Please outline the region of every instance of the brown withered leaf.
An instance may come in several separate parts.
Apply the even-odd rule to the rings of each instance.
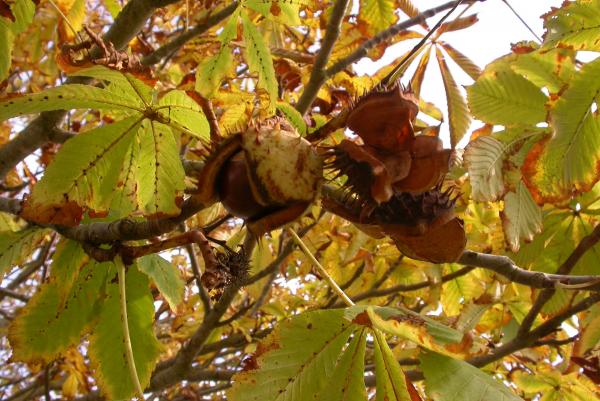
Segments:
[[[393,152],[397,150],[408,150],[414,138],[414,133],[412,125],[418,112],[418,101],[410,90],[405,90],[398,84],[388,91],[382,92],[374,91],[361,98],[348,116],[347,126],[363,139],[365,144],[387,152]]]
[[[78,225],[83,216],[83,208],[74,201],[68,201],[62,204],[47,205],[43,204],[35,204],[31,202],[29,197],[24,203],[20,215],[23,219],[40,224],[54,224],[72,227]]]
[[[393,239],[398,249],[410,258],[436,263],[448,263],[456,261],[461,255],[465,248],[466,244],[466,236],[462,220],[458,218],[454,218],[445,224],[432,228],[422,235],[416,236],[405,235],[398,230],[396,225],[382,225],[384,232]]]

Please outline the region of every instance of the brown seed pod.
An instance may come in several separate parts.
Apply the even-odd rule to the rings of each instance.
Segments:
[[[349,115],[347,121],[347,126],[363,139],[365,144],[385,152],[393,152],[401,150],[408,150],[414,138],[413,123],[418,112],[418,100],[410,89],[405,90],[398,82],[394,87],[386,91],[373,91],[360,99]]]
[[[207,160],[199,181],[199,198],[207,202],[219,200],[230,213],[247,221],[250,230],[259,235],[294,220],[302,214],[317,195],[322,177],[322,160],[308,141],[300,137],[292,127],[282,119],[273,119],[252,127],[242,134],[238,134],[223,142]]]

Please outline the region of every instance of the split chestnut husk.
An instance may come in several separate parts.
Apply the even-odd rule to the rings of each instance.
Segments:
[[[282,119],[276,118],[250,127],[246,132],[234,135],[223,142],[207,160],[199,181],[199,192],[197,196],[204,202],[220,201],[231,214],[247,221],[250,230],[257,236],[290,222],[299,217],[317,196],[322,178],[322,160],[310,143],[299,136],[295,129]]]

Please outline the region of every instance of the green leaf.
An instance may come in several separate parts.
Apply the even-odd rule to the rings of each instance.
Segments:
[[[34,228],[27,228],[17,232],[9,231],[0,232],[0,281],[4,274],[12,267],[22,264],[33,252],[40,244],[49,230]]]
[[[159,291],[168,303],[171,309],[175,311],[177,306],[182,302],[185,285],[177,268],[171,263],[159,256],[154,254],[142,257],[138,261],[138,266],[141,272],[145,273],[154,283]]]
[[[237,24],[239,16],[239,12],[235,12],[229,19],[219,37],[221,44],[220,48],[217,54],[202,61],[197,68],[195,90],[203,96],[207,98],[212,98],[220,86],[222,80],[230,71],[232,67],[232,52],[230,48],[230,42],[237,36]]]
[[[153,121],[144,120],[142,127],[138,132],[139,154],[135,164],[137,169],[136,174],[138,185],[137,201],[139,209],[146,215],[155,216],[174,215],[179,213],[179,203],[183,194],[185,174],[179,155],[179,149],[172,132],[167,126]]]
[[[390,26],[394,24],[397,19],[397,17],[394,12],[394,4],[393,0],[360,0],[360,11],[359,18],[367,23],[369,29],[369,33],[374,34],[386,29]]]
[[[552,93],[557,93],[568,83],[575,72],[574,59],[574,52],[567,49],[556,49],[546,52],[535,51],[530,53],[520,55],[509,65],[515,72],[522,75],[540,88],[545,87]]]
[[[431,352],[427,352],[420,355],[421,367],[424,374],[427,393],[431,396],[434,401],[477,401],[481,400],[492,401],[523,401],[509,389],[485,373],[465,362]]]
[[[406,379],[400,366],[389,347],[382,333],[376,330],[374,334],[375,339],[374,344],[375,373],[376,381],[376,401],[411,401],[411,397],[407,385]]]
[[[23,228],[27,224],[23,220],[18,218],[18,217],[8,213],[0,212],[0,233],[6,231],[14,231],[12,232],[18,231]]]
[[[121,6],[117,0],[104,0],[104,3],[107,10],[111,15],[113,19],[117,17],[121,10]]]
[[[583,66],[576,75],[550,111],[550,121],[555,133],[549,141],[538,144],[532,149],[523,167],[524,178],[537,203],[546,202],[558,202],[569,198],[576,194],[589,191],[600,178],[600,118],[592,111],[600,88],[600,61],[598,59]]]
[[[443,325],[431,319],[420,315],[407,309],[403,309],[383,307],[368,307],[366,310],[373,327],[383,331],[411,341],[426,348],[450,355],[455,355],[457,354],[449,349],[448,345],[457,344],[461,342],[463,338],[463,333],[449,327]]]
[[[152,103],[152,88],[142,81],[128,73],[125,73],[99,65],[85,69],[79,70],[69,74],[71,76],[76,76],[89,77],[101,81],[105,81],[112,84],[106,88],[112,92],[128,98],[135,104],[142,104],[147,106]]]
[[[183,91],[177,90],[172,90],[162,97],[158,103],[159,113],[167,121],[169,126],[186,133],[189,133],[199,138],[206,140],[210,140],[210,130],[208,122],[199,105]]]
[[[110,399],[129,399],[134,395],[135,389],[130,376],[125,355],[125,342],[122,330],[119,291],[116,279],[116,267],[113,261],[102,265],[109,265],[108,274],[109,283],[107,284],[106,295],[101,307],[98,323],[94,328],[90,337],[89,354],[92,364],[96,370],[96,378],[103,393]],[[149,383],[151,374],[157,362],[162,346],[156,338],[153,329],[154,312],[153,299],[149,286],[148,278],[138,270],[136,264],[129,266],[126,277],[126,291],[128,322],[135,365],[142,388],[146,388]]]
[[[295,401],[310,400],[324,388],[330,386],[338,357],[355,327],[345,320],[343,310],[322,310],[303,313],[278,324],[274,332],[259,344],[257,351],[244,371],[235,375],[231,389],[226,393],[229,401]]]
[[[492,136],[482,136],[469,143],[465,150],[464,159],[466,165],[468,169],[469,177],[472,188],[472,196],[475,201],[493,201],[499,199],[504,192],[503,171],[502,171],[506,148],[503,143]]]
[[[576,50],[586,50],[595,51],[600,50],[600,44],[598,40],[600,36],[600,0],[587,0],[589,1],[564,2],[562,7],[553,10],[545,15],[545,24],[546,32],[544,39],[543,48],[564,47],[571,47]]]
[[[107,268],[106,264],[98,264],[91,262],[81,247],[75,241],[67,241],[60,246],[52,265],[52,273],[48,282],[42,285],[40,289],[20,311],[9,328],[9,339],[13,348],[13,357],[19,361],[49,363],[70,347],[78,344],[83,333],[89,329],[97,316],[102,299],[101,294],[106,281]]]
[[[258,74],[258,78],[257,87],[263,90],[268,94],[270,104],[269,111],[274,111],[278,95],[278,86],[273,65],[271,54],[266,44],[262,35],[258,30],[250,18],[246,13],[241,13],[243,28],[243,33],[245,44],[245,55],[248,66],[251,72]]]
[[[442,299],[442,305],[447,316],[459,315],[461,308],[466,304],[482,295],[485,289],[480,280],[475,280],[467,274],[456,278],[443,284]],[[445,266],[449,274],[458,270],[463,266],[455,264],[449,264]]]
[[[292,106],[288,102],[277,102],[277,109],[280,113],[284,115],[286,119],[298,132],[302,136],[306,135],[307,131],[307,125],[302,115]]]
[[[367,401],[367,395],[364,380],[364,363],[366,344],[366,329],[360,332],[356,332],[340,358],[330,379],[331,385],[323,387],[321,391],[315,399],[318,401]]]
[[[142,113],[144,110],[144,104],[140,101],[135,101],[128,97],[123,96],[115,92],[93,86],[76,84],[70,84],[52,88],[39,93],[22,95],[5,99],[0,104],[0,120],[5,120],[9,118],[51,110],[90,109],[102,110],[125,109],[136,111]]]
[[[536,124],[545,120],[546,114],[545,105],[547,98],[538,87],[518,74],[505,69],[496,71],[486,72],[479,77],[476,82],[467,89],[469,108],[475,117],[487,123],[504,125],[508,126],[515,125]]]
[[[446,63],[442,52],[436,47],[436,55],[440,69],[446,94],[450,127],[450,136],[452,148],[456,147],[459,141],[464,137],[470,125],[471,121],[470,115],[467,108],[466,102],[455,81]]]
[[[9,20],[8,18],[0,17],[0,82],[6,78],[10,69],[12,58],[12,51],[15,37],[26,30],[29,25],[33,21],[33,17],[35,12],[35,4],[30,0],[17,0],[13,3],[8,3],[15,18],[14,22]]]
[[[88,208],[97,212],[107,211],[118,184],[118,180],[125,156],[135,137],[136,132],[140,127],[140,118],[130,117],[121,121],[96,128],[78,135],[66,142],[56,156],[55,160],[49,165],[42,179],[34,186],[31,196],[24,205],[22,215],[33,221],[44,223],[75,224],[81,219],[82,208]]]
[[[600,90],[600,61],[598,59],[582,67],[582,68],[550,112],[550,119],[556,133],[549,145],[549,152],[561,152],[562,160],[564,160],[564,176],[565,184],[569,186],[573,185],[577,188],[591,188],[589,181],[597,181],[596,167],[600,157],[600,121],[592,110]]]
[[[542,229],[542,213],[540,207],[536,204],[524,183],[520,181],[516,188],[516,192],[510,192],[505,195],[504,200],[504,209],[501,215],[506,241],[513,252],[518,252],[521,240],[529,241],[533,240],[534,235],[540,233]]]

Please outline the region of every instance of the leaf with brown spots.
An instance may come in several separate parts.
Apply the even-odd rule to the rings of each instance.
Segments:
[[[261,342],[260,352],[255,355],[252,365],[259,368],[236,374],[233,378],[233,385],[226,395],[230,401],[268,401],[277,399],[296,400],[333,400],[338,401],[345,398],[331,398],[332,377],[356,377],[356,374],[349,376],[343,372],[356,372],[361,369],[358,383],[354,380],[349,381],[364,392],[363,369],[360,368],[365,359],[360,357],[360,352],[364,353],[364,334],[355,334],[353,341],[339,361],[338,358],[349,338],[357,328],[344,318],[344,310],[324,310],[303,313],[279,323],[274,332]],[[345,380],[337,380],[336,387],[344,388]],[[361,398],[346,398],[352,400]],[[341,390],[335,392],[341,394]]]

